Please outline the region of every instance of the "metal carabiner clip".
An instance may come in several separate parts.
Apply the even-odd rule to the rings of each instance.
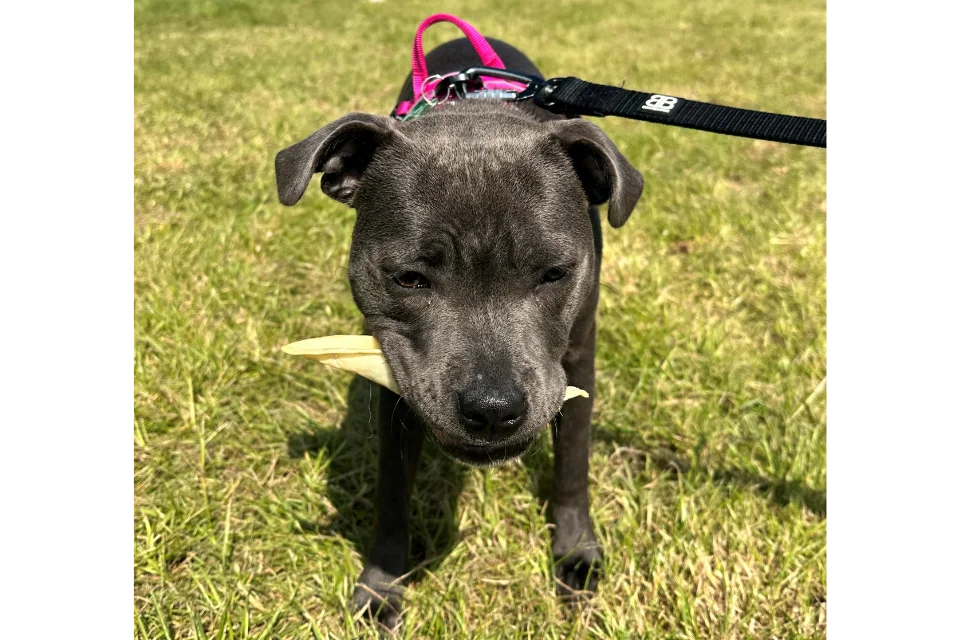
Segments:
[[[525,100],[533,98],[546,82],[541,78],[502,69],[481,66],[469,68],[456,74],[443,79],[436,86],[436,95],[445,95],[450,88],[462,99],[471,91],[479,91],[483,89],[482,77],[491,77],[514,82],[526,85],[524,89],[505,99],[512,102]]]

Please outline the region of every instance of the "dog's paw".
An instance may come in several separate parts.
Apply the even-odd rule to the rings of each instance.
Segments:
[[[575,602],[589,598],[595,593],[603,572],[603,549],[596,539],[588,511],[580,508],[566,508],[555,506],[553,514],[555,525],[553,545],[552,546],[557,595],[564,601]]]
[[[356,612],[362,611],[369,618],[378,624],[382,632],[394,632],[398,630],[401,622],[402,586],[398,577],[388,574],[375,566],[368,566],[364,570],[356,586],[352,600],[352,609]]]
[[[583,543],[567,553],[560,555],[555,552],[554,559],[554,567],[556,582],[556,591],[561,600],[569,602],[577,602],[590,598],[597,591],[598,583],[602,579],[603,565],[603,554],[602,547],[593,540]]]

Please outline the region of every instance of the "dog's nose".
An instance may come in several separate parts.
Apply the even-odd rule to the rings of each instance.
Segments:
[[[511,431],[522,423],[527,409],[527,402],[524,390],[514,383],[485,381],[472,384],[458,394],[460,417],[462,423],[467,430],[475,434],[501,435],[507,431]]]

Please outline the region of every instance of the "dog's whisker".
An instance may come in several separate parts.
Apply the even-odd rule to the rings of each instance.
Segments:
[[[396,411],[402,399],[399,395],[391,413],[391,419],[390,421],[392,424],[396,415]]]
[[[610,291],[615,295],[622,301],[626,299],[624,297],[619,290],[612,286],[603,282],[599,282],[600,286]]]
[[[372,384],[368,382],[367,384],[368,392],[368,429],[370,433],[369,439],[370,438],[374,437],[373,420],[373,409],[372,405],[373,397],[373,388]]]

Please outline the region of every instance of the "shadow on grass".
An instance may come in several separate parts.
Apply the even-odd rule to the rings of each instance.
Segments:
[[[775,480],[739,469],[693,469],[689,459],[671,447],[643,441],[639,436],[633,436],[618,432],[614,433],[594,426],[592,439],[596,443],[605,443],[629,452],[636,462],[637,467],[644,468],[649,464],[652,468],[677,474],[698,474],[716,484],[747,488],[766,495],[770,501],[781,507],[790,504],[799,504],[820,518],[826,518],[826,491],[814,489],[796,481]],[[524,456],[523,460],[532,481],[531,489],[541,506],[550,502],[552,487],[552,440],[545,438],[543,446]]]
[[[378,387],[356,376],[349,387],[347,412],[340,424],[334,427],[317,426],[288,436],[288,453],[293,458],[322,454],[329,460],[326,495],[337,511],[328,526],[303,520],[298,523],[305,533],[335,534],[349,540],[360,553],[366,554],[371,541],[375,515],[374,504],[376,482],[378,445],[376,415]],[[435,569],[462,538],[457,525],[458,500],[465,481],[465,468],[440,452],[428,441],[421,456],[412,502],[410,566],[415,568],[409,582],[417,582],[427,570]],[[773,480],[739,469],[692,469],[688,458],[670,447],[643,441],[641,436],[595,428],[593,439],[628,451],[638,465],[684,474],[702,474],[714,482],[748,488],[764,493],[776,505],[800,504],[820,517],[826,517],[826,494],[795,481]],[[545,437],[540,445],[522,458],[532,480],[531,490],[543,506],[550,501],[553,468],[550,437]]]
[[[798,504],[820,517],[826,517],[827,504],[825,491],[811,488],[800,482],[781,479],[773,479],[740,469],[719,469],[693,468],[690,459],[671,447],[643,441],[639,436],[628,435],[621,432],[612,433],[602,429],[595,429],[593,436],[594,442],[602,442],[618,447],[627,447],[643,467],[649,463],[652,467],[665,471],[674,471],[679,474],[701,474],[717,484],[748,488],[766,495],[770,501],[782,507],[792,503]]]
[[[301,458],[308,453],[313,457],[322,454],[329,462],[326,477],[326,495],[337,511],[328,526],[302,520],[298,524],[305,533],[335,534],[349,540],[357,551],[365,555],[371,545],[374,522],[378,447],[377,424],[378,386],[356,375],[349,386],[346,413],[339,425],[331,427],[316,426],[289,436],[287,444],[290,457]],[[436,568],[461,539],[457,524],[458,500],[465,481],[465,469],[426,441],[421,457],[413,493],[411,515],[411,552],[409,566],[416,569],[407,582],[417,582],[427,570]]]

